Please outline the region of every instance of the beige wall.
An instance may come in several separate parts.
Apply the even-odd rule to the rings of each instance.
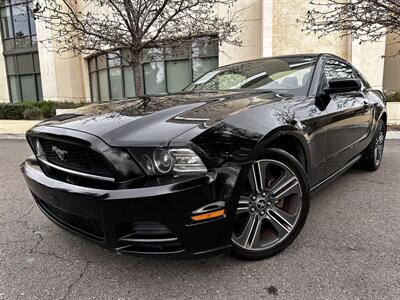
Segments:
[[[394,41],[394,36],[392,35],[387,36],[385,54],[386,56],[384,64],[383,87],[384,90],[393,91],[400,91],[400,43]]]
[[[325,52],[335,54],[344,58],[347,58],[347,39],[340,39],[338,34],[333,34],[319,39],[317,35],[313,34],[307,34],[301,31],[301,24],[297,23],[297,19],[305,16],[309,8],[309,1],[301,0],[273,0],[273,46],[272,54],[275,55],[294,54],[305,53],[316,53]]]
[[[241,26],[241,31],[239,35],[243,43],[242,47],[233,46],[225,43],[220,47],[219,62],[220,65],[224,65],[240,61],[258,58],[262,57],[261,28],[261,22],[262,18],[261,13],[261,0],[239,0],[234,6],[232,10],[237,12],[238,22]],[[227,12],[226,7],[220,5],[218,11],[220,16],[226,16]]]
[[[56,54],[57,44],[45,42],[51,38],[52,32],[46,28],[44,22],[40,21],[36,21],[39,55],[41,73],[43,96],[44,100],[81,102],[87,99],[84,88],[84,81],[82,77],[82,60],[80,56],[76,57],[68,53],[60,54]]]
[[[363,74],[371,85],[373,87],[378,89],[382,89],[383,83],[384,58],[385,50],[386,39],[382,38],[380,41],[372,43],[364,43],[360,45],[357,40],[351,42],[351,47],[348,60]]]
[[[9,102],[9,93],[7,79],[5,61],[5,57],[2,55],[3,51],[2,35],[0,30],[0,56],[1,54],[0,61],[0,103],[3,102]]]

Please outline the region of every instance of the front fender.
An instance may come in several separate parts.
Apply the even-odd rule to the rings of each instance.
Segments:
[[[263,151],[279,139],[285,138],[286,137],[291,138],[292,142],[296,141],[300,145],[304,155],[305,160],[306,174],[310,168],[310,153],[307,141],[303,133],[300,129],[294,126],[290,125],[285,125],[276,128],[271,131],[262,138],[257,144],[253,152],[250,153],[248,159],[250,162],[260,157]],[[297,145],[293,145],[294,148]]]

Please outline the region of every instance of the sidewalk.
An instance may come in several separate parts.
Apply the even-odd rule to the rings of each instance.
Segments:
[[[29,129],[41,121],[39,120],[0,120],[0,139],[24,139],[25,137],[25,132]]]

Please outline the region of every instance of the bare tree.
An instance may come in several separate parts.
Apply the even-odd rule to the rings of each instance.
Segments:
[[[307,12],[306,16],[298,21],[304,24],[304,30],[308,32],[312,32],[317,34],[321,37],[333,32],[340,32],[341,36],[352,36],[353,39],[357,39],[361,43],[378,41],[388,33],[392,33],[395,38],[396,43],[400,43],[400,0],[329,0],[319,1],[311,0],[312,9]]]
[[[36,19],[45,23],[45,28],[51,32],[50,38],[44,42],[52,43],[54,51],[61,53],[67,52],[75,55],[84,54],[113,52],[117,49],[127,49],[129,54],[124,60],[133,68],[135,89],[137,95],[143,95],[140,53],[144,48],[176,45],[187,39],[201,36],[212,35],[214,40],[235,45],[242,45],[236,34],[239,30],[240,25],[237,21],[235,12],[230,11],[237,0],[81,0],[78,4],[77,0],[37,0],[33,12]],[[217,7],[227,10],[223,17],[217,15]]]

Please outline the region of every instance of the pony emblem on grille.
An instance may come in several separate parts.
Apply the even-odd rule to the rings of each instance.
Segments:
[[[52,151],[56,153],[59,158],[63,161],[64,161],[66,153],[67,155],[68,153],[68,151],[64,150],[61,149],[56,146],[53,145],[51,149],[52,149]]]

